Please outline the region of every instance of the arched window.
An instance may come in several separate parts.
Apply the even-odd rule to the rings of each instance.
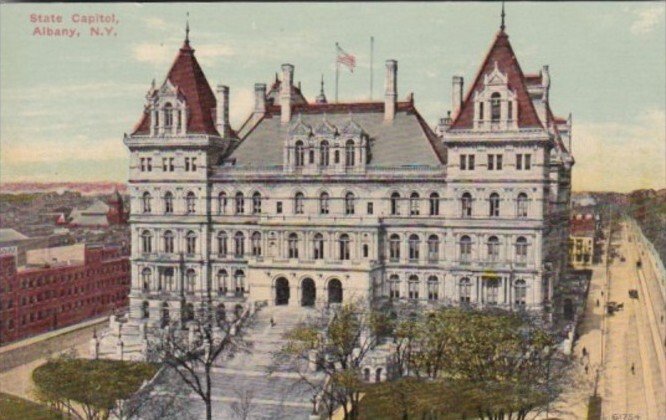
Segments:
[[[466,192],[462,195],[461,200],[461,214],[463,218],[467,218],[472,217],[472,200],[473,202],[472,195],[468,192]]]
[[[217,236],[218,254],[220,256],[226,256],[228,252],[227,239],[227,233],[224,231],[220,231]]]
[[[167,253],[173,253],[174,251],[174,235],[172,231],[168,230],[164,233],[163,237],[164,241],[164,252]]]
[[[350,167],[355,165],[355,150],[354,141],[352,140],[348,140],[345,145],[345,166]]]
[[[489,213],[490,217],[498,217],[500,214],[500,197],[498,193],[491,193],[489,199]]]
[[[492,236],[488,238],[487,247],[487,251],[488,261],[495,262],[499,260],[499,251],[500,245],[499,240],[497,236]]]
[[[412,234],[409,238],[409,257],[410,261],[417,261],[419,258],[420,239],[418,235],[414,234]]]
[[[259,214],[261,213],[262,199],[261,195],[259,192],[255,192],[252,197],[252,213],[255,214]]]
[[[400,280],[398,275],[396,274],[392,274],[389,278],[389,297],[393,299],[399,299],[400,295]]]
[[[243,257],[245,253],[244,250],[244,234],[240,231],[235,234],[234,238],[235,246],[235,256],[239,258]]]
[[[501,113],[500,114],[501,107],[501,103],[500,94],[496,92],[491,95],[491,121],[494,122],[499,122]]]
[[[325,192],[322,192],[320,196],[319,204],[320,210],[320,214],[329,214],[329,194]]]
[[[435,262],[439,260],[439,239],[437,235],[430,235],[428,239],[428,262]]]
[[[525,237],[521,236],[517,238],[516,243],[516,261],[520,263],[525,263],[527,260],[527,249],[528,245],[527,240]]]
[[[174,282],[173,283],[174,275],[174,269],[170,267],[168,267],[163,270],[161,274],[161,278],[159,278],[158,289],[160,292],[162,289],[162,282],[164,282],[164,286],[166,290],[172,290],[172,289]]]
[[[299,257],[298,236],[296,233],[291,233],[288,237],[288,258],[297,258]]]
[[[410,215],[419,215],[420,211],[419,205],[420,203],[420,198],[418,193],[414,192],[413,192],[410,197]]]
[[[334,155],[334,163],[336,163],[336,164],[340,162],[340,152],[339,150],[335,150]]]
[[[235,213],[238,214],[243,214],[244,212],[244,196],[242,192],[237,192],[235,196]]]
[[[460,257],[462,262],[468,262],[471,260],[472,246],[471,239],[468,235],[463,235],[460,240]]]
[[[437,301],[439,296],[439,283],[437,277],[433,275],[428,278],[427,286],[428,292],[428,300],[431,301]]]
[[[303,142],[299,140],[295,144],[295,166],[298,167],[302,167],[304,164],[304,147]]]
[[[350,258],[350,239],[349,235],[345,234],[341,234],[339,240],[339,259],[342,260],[349,260]]]
[[[173,107],[171,103],[167,103],[164,105],[165,127],[166,128],[171,128],[173,125]]]
[[[434,192],[430,194],[430,198],[429,202],[430,206],[430,212],[429,212],[431,216],[438,215],[439,215],[439,202],[440,196],[436,193]]]
[[[144,293],[149,291],[150,290],[150,286],[152,279],[152,270],[147,267],[142,270],[141,274],[142,284],[142,290]]]
[[[483,283],[486,289],[485,294],[485,300],[488,305],[497,305],[499,301],[499,293],[501,281],[499,277],[493,277],[486,279]]]
[[[145,191],[142,197],[142,205],[143,213],[150,213],[151,211],[151,205],[152,197],[150,193]]]
[[[513,103],[512,101],[508,101],[507,104],[507,116],[509,121],[512,121],[513,119]]]
[[[142,245],[141,249],[143,253],[151,253],[152,251],[152,235],[150,231],[146,230],[144,230],[141,235]]]
[[[363,244],[362,247],[362,252],[363,258],[368,258],[369,256],[369,245],[367,244]]]
[[[217,291],[218,295],[223,295],[227,293],[228,287],[228,274],[226,270],[224,269],[220,269],[217,273]]]
[[[188,255],[192,255],[196,253],[196,246],[197,238],[196,234],[192,231],[189,231],[186,235],[186,251]]]
[[[399,204],[400,194],[397,192],[395,192],[391,194],[390,201],[390,209],[391,215],[399,215]]]
[[[255,232],[252,234],[251,241],[252,255],[255,256],[261,256],[261,233],[259,232]]]
[[[525,307],[526,303],[526,287],[527,289],[526,282],[520,279],[515,282],[514,290],[514,299],[516,307],[521,308]]]
[[[389,244],[389,255],[390,261],[394,262],[399,261],[400,257],[400,239],[399,235],[395,234],[390,235]]]
[[[419,281],[418,276],[414,275],[409,276],[408,285],[408,295],[409,299],[418,299],[419,297]]]
[[[355,212],[355,197],[353,193],[351,192],[347,192],[345,196],[345,214],[348,215],[353,215]]]
[[[195,293],[196,285],[196,274],[195,270],[190,268],[191,269],[187,269],[185,277],[186,283],[185,285],[186,289],[186,293],[191,294]]]
[[[526,218],[528,215],[528,197],[526,193],[519,193],[517,197],[517,217],[520,218]]]
[[[329,143],[325,140],[321,142],[320,147],[320,162],[321,166],[329,166]]]
[[[294,213],[297,214],[304,214],[304,194],[301,192],[297,192],[294,197]]]
[[[242,295],[245,291],[245,278],[244,271],[242,270],[237,270],[235,273],[234,277],[235,283],[235,288],[237,296],[238,296]]]
[[[459,281],[459,300],[461,304],[467,304],[471,302],[471,282],[469,278],[465,277]]]
[[[313,255],[315,260],[319,260],[324,258],[324,239],[322,233],[318,233],[314,235],[313,240]]]
[[[196,197],[194,193],[190,191],[190,192],[187,193],[186,198],[186,210],[188,214],[192,214],[195,213],[196,209]]]
[[[167,191],[164,196],[164,210],[166,214],[172,214],[173,212],[173,194],[169,191]]]
[[[218,214],[226,214],[227,210],[227,196],[226,192],[220,192],[218,196]]]
[[[371,373],[369,368],[365,368],[363,372],[364,372],[364,381],[366,382],[370,382],[370,377]]]

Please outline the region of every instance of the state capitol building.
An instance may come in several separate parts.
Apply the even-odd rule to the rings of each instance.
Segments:
[[[570,153],[571,120],[557,117],[549,106],[550,74],[546,65],[536,73],[523,73],[503,27],[496,35],[477,73],[465,90],[462,76],[453,76],[452,111],[433,128],[422,118],[411,95],[399,95],[398,62],[386,60],[384,100],[373,102],[328,102],[323,87],[317,98],[305,98],[294,78],[294,65],[282,64],[280,77],[270,84],[258,83],[254,85],[254,109],[240,127],[230,127],[228,86],[210,87],[187,36],[164,80],[148,91],[143,116],[124,142],[131,152],[130,174],[132,255],[131,268],[130,321],[156,326],[193,317],[194,311],[211,298],[215,307],[249,301],[264,301],[270,305],[321,306],[355,300],[412,302],[416,305],[465,305],[561,313],[557,284],[566,272],[569,208],[573,159]]]

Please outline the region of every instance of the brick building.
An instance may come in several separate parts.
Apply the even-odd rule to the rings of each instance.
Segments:
[[[91,318],[111,313],[115,309],[127,306],[130,283],[130,265],[128,256],[122,254],[121,249],[116,247],[86,246],[81,244],[71,246],[28,251],[27,266],[17,267],[15,255],[0,255],[0,345],[16,340],[75,324]]]

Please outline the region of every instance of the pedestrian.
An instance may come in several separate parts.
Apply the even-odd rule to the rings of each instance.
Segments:
[[[600,302],[598,298],[596,301],[596,306],[599,307],[600,306]]]
[[[601,295],[603,298],[604,294],[604,292],[602,289],[601,291]]]
[[[270,323],[271,327],[274,327],[275,326],[275,322],[272,316],[270,319]]]
[[[587,356],[587,352],[586,347],[583,347],[582,349],[582,353],[583,357],[586,357]]]
[[[584,368],[585,370],[586,376],[589,372],[589,364],[586,364]]]
[[[631,368],[631,373],[634,374],[635,374],[635,365],[636,364],[632,363]]]

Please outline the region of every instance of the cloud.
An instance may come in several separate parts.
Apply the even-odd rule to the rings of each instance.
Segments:
[[[95,83],[86,83],[55,85],[40,85],[27,88],[8,88],[3,91],[3,101],[15,101],[19,102],[36,101],[43,104],[49,100],[61,98],[70,101],[74,97],[79,98],[83,96],[110,98],[113,97],[125,97],[129,94],[134,94],[138,91],[144,92],[148,90],[149,84],[138,84],[111,82],[97,82]]]
[[[666,111],[662,109],[653,109],[645,112],[636,118],[622,122],[600,123],[577,123],[574,119],[573,132],[573,153],[576,163],[573,169],[573,190],[601,190],[628,191],[641,188],[664,188],[666,184],[666,162],[664,158],[666,154]]]
[[[143,20],[148,28],[157,29],[166,29],[168,25],[167,25],[166,21],[160,18],[154,17],[148,17],[143,19]]]
[[[177,50],[173,48],[173,43],[142,43],[133,46],[133,56],[137,61],[147,63],[160,67],[170,65],[176,57]],[[213,43],[209,44],[201,44],[195,46],[197,60],[203,65],[209,65],[222,57],[229,57],[236,54],[234,48],[229,45],[218,43]]]
[[[662,2],[661,4],[653,5],[635,12],[636,18],[630,28],[631,34],[638,35],[646,34],[652,31],[661,23],[663,23],[664,19],[665,6]]]

